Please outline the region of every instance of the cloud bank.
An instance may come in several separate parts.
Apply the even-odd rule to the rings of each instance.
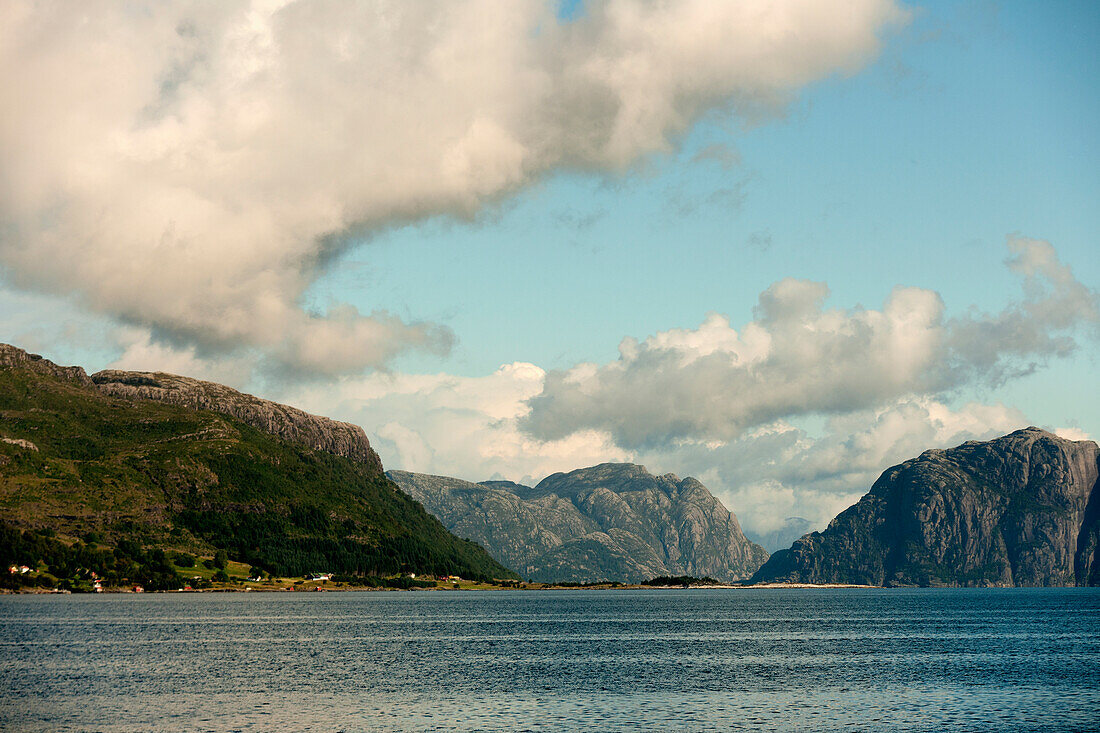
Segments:
[[[831,418],[818,436],[783,421],[767,424],[725,443],[683,441],[648,450],[625,450],[604,430],[583,430],[558,440],[540,441],[524,433],[519,426],[529,409],[525,401],[542,390],[546,372],[533,364],[513,363],[483,377],[457,377],[450,375],[373,375],[347,379],[335,388],[308,387],[282,396],[284,400],[307,409],[363,425],[387,467],[459,477],[467,480],[508,479],[532,485],[549,474],[610,461],[638,462],[659,473],[671,472],[698,477],[735,512],[747,530],[762,533],[778,528],[785,516],[800,515],[821,526],[864,493],[885,467],[919,454],[929,447],[947,447],[971,439],[986,439],[1028,424],[1021,412],[1001,405],[967,404],[955,409],[931,398],[896,401],[874,410],[859,411]]]
[[[610,461],[630,460],[633,454],[614,445],[606,434],[585,430],[558,441],[541,441],[519,432],[517,419],[527,412],[526,400],[541,391],[546,371],[535,365],[519,362],[502,366],[492,374],[479,377],[461,377],[447,374],[411,375],[377,373],[343,380],[335,386],[309,386],[284,394],[281,399],[321,414],[337,416],[362,425],[387,467],[454,476],[474,481],[496,478],[535,482],[554,472]]]
[[[1021,296],[993,315],[973,310],[949,319],[936,292],[897,287],[881,310],[824,309],[825,285],[787,279],[761,293],[754,320],[736,332],[724,316],[710,315],[699,328],[661,332],[643,341],[624,340],[619,361],[605,365],[582,364],[563,372],[548,372],[532,364],[514,363],[483,377],[378,374],[342,380],[336,389],[313,387],[283,396],[292,403],[363,425],[387,466],[476,480],[503,478],[531,484],[550,474],[607,461],[633,461],[654,470],[696,476],[720,497],[750,531],[766,534],[792,515],[806,517],[819,528],[865,492],[884,469],[929,449],[991,438],[1028,425],[1027,415],[1005,404],[951,403],[960,390],[1013,379],[1073,350],[1080,330],[1096,331],[1100,321],[1098,295],[1080,283],[1045,241],[1010,237],[1007,266],[1021,278]],[[1055,429],[1074,440],[1089,437],[1073,426]]]
[[[824,308],[828,287],[823,283],[785,278],[760,294],[754,320],[736,331],[725,316],[711,313],[698,328],[661,332],[642,341],[623,339],[618,360],[605,365],[585,364],[547,374],[543,391],[529,401],[531,409],[521,425],[533,437],[557,441],[579,430],[606,430],[620,447],[637,450],[651,449],[679,441],[730,441],[758,426],[799,416],[846,414],[921,395],[940,395],[969,384],[996,384],[1030,372],[1050,358],[1068,355],[1075,347],[1074,330],[1085,325],[1095,329],[1100,320],[1097,295],[1076,280],[1046,241],[1011,237],[1009,267],[1023,278],[1023,297],[997,314],[974,312],[948,319],[938,293],[914,287],[896,287],[880,310]]]
[[[274,369],[333,375],[377,367],[410,347],[446,353],[452,337],[444,328],[338,304],[322,313],[302,309],[302,294],[351,239],[433,215],[473,216],[485,205],[562,168],[618,173],[651,153],[670,150],[680,134],[708,110],[749,110],[779,104],[799,87],[830,74],[854,72],[878,51],[880,35],[904,13],[889,0],[814,0],[648,3],[619,0],[592,4],[581,18],[563,23],[548,2],[217,2],[13,2],[0,11],[0,266],[10,282],[28,290],[78,296],[86,307],[149,331],[153,340],[212,354],[259,348]]]
[[[874,409],[859,410],[831,417],[817,435],[781,420],[755,429],[723,443],[689,441],[637,453],[643,462],[681,467],[699,478],[757,534],[779,529],[787,516],[802,516],[820,530],[840,511],[857,501],[887,467],[918,455],[929,448],[955,446],[967,440],[986,440],[1028,425],[1028,420],[1019,410],[1000,404],[987,405],[974,402],[955,408],[930,397],[897,399]]]

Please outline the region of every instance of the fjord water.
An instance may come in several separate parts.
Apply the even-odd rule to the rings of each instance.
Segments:
[[[697,590],[405,592],[0,597],[0,729],[53,731],[226,730],[700,730],[745,728],[775,730],[1092,730],[1100,728],[1100,589]]]

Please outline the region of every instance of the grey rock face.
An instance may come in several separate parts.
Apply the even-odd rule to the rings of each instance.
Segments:
[[[67,367],[59,366],[39,355],[30,353],[11,345],[0,343],[0,368],[11,367],[19,367],[78,383],[85,386],[91,385],[91,381],[83,368],[76,366]]]
[[[363,430],[358,426],[311,414],[298,409],[239,392],[223,385],[165,373],[105,370],[92,375],[91,380],[102,391],[111,396],[133,400],[153,400],[225,414],[260,430],[298,444],[355,460],[372,466],[382,472],[381,460],[371,447]]]
[[[698,480],[671,475],[654,476],[641,466],[629,464],[603,464],[595,467],[551,475],[534,487],[498,481],[476,484],[452,478],[395,471],[386,474],[442,521],[453,533],[479,542],[498,560],[532,580],[589,582],[603,580],[638,581],[664,575],[708,575],[728,582],[746,578],[768,558],[765,551],[745,538],[736,519]]]
[[[776,553],[752,580],[760,582],[858,583],[875,585],[964,586],[1049,586],[1100,585],[1100,487],[1097,482],[1100,450],[1093,441],[1068,441],[1036,428],[1028,428],[988,442],[971,441],[950,450],[932,450],[886,471],[858,503],[838,515],[824,532],[815,532],[795,542],[790,549]]]
[[[808,520],[801,517],[788,517],[780,527],[770,532],[757,534],[747,533],[748,537],[754,542],[764,547],[770,554],[788,547],[795,541],[811,531],[814,525]]]

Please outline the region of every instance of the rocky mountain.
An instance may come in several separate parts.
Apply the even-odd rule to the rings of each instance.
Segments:
[[[361,462],[381,472],[383,466],[361,427],[310,414],[298,409],[242,393],[220,384],[165,373],[111,370],[103,370],[92,375],[91,380],[105,394],[124,399],[159,401],[200,410],[207,410],[227,415],[267,433],[304,446]]]
[[[777,552],[752,578],[757,582],[853,583],[895,586],[1045,586],[1100,585],[1100,487],[1098,483],[1099,446],[1091,441],[1070,441],[1032,427],[986,442],[970,441],[950,450],[932,450],[885,471],[862,500],[836,517],[824,532],[815,532],[795,542],[788,550]]]
[[[13,370],[18,369],[55,378],[61,380],[73,382],[85,386],[91,386],[91,382],[84,369],[78,366],[59,366],[37,354],[30,353],[11,345],[0,343],[0,370],[4,369]]]
[[[770,554],[789,547],[795,541],[811,531],[814,525],[807,519],[800,517],[787,517],[781,526],[767,533],[746,533],[750,540],[764,547]]]
[[[405,570],[470,577],[516,577],[475,544],[459,539],[384,476],[380,463],[359,428],[252,397],[219,385],[160,373],[101,372],[90,379],[80,367],[62,367],[9,345],[0,345],[0,541],[0,554],[6,558],[14,546],[42,546],[36,537],[55,538],[67,547],[88,536],[105,548],[125,547],[211,555],[221,548],[232,558],[284,576],[324,570],[347,573],[392,573]]]
[[[746,540],[736,519],[698,480],[670,475],[653,476],[643,466],[609,463],[548,477],[533,487],[498,480],[477,484],[447,477],[392,471],[386,474],[459,536],[468,537],[484,545],[495,558],[532,580],[589,582],[603,580],[639,581],[659,576],[696,575],[731,581],[747,578],[768,558],[764,549]]]

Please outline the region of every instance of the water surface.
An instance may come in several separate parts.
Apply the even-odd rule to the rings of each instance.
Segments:
[[[768,729],[781,730],[1100,730],[1100,589],[868,590],[703,590],[182,594],[83,596],[0,597],[0,729],[55,731],[658,730]]]

